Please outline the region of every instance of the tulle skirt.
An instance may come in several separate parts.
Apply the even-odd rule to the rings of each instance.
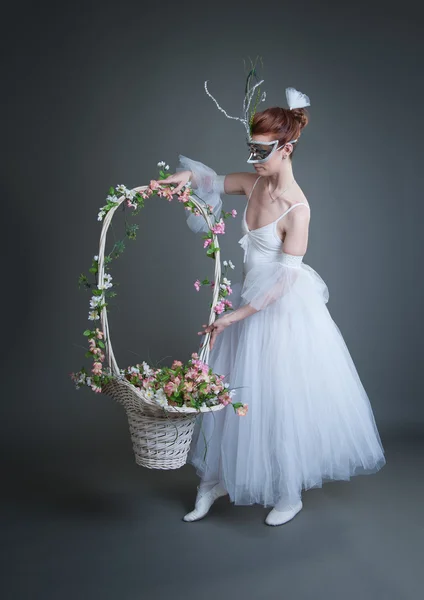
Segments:
[[[342,335],[327,308],[328,288],[316,271],[303,262],[300,275],[290,292],[258,312],[230,326],[218,336],[208,361],[214,372],[225,375],[230,387],[237,388],[234,400],[248,404],[247,416],[237,416],[231,406],[215,413],[206,413],[197,417],[188,460],[195,468],[203,484],[223,482],[233,503],[240,505],[259,504],[273,507],[281,498],[294,505],[303,490],[321,486],[327,480],[348,480],[354,475],[376,473],[385,463],[384,452],[370,403]],[[244,281],[233,284],[231,299],[235,309],[244,304],[249,296],[248,287],[255,277],[247,277]]]

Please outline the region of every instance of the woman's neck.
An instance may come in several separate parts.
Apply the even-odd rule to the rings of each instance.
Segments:
[[[267,177],[271,190],[277,192],[284,189],[286,187],[292,182],[294,176],[291,161],[288,159],[282,161],[283,163],[279,171],[268,176]]]

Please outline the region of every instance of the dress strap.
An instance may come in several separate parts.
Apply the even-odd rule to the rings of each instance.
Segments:
[[[257,183],[262,176],[261,174],[255,181],[253,186],[250,192],[248,198],[247,203],[247,205],[253,192]]]
[[[308,207],[309,209],[309,206],[305,203],[301,202],[293,204],[289,209],[288,209],[279,217],[276,219],[275,223],[279,221],[282,218],[295,207],[300,205],[304,205]]]

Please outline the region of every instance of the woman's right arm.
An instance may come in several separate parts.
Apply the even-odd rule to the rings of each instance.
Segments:
[[[250,190],[256,178],[256,174],[247,172],[237,172],[222,176],[224,181],[224,193],[228,195],[246,195]],[[159,181],[163,184],[172,184],[176,186],[173,191],[176,195],[181,191],[182,187],[190,181],[194,190],[201,186],[201,182],[197,182],[195,175],[192,171],[186,170],[169,175],[166,179]]]
[[[231,195],[246,195],[249,193],[252,186],[257,176],[255,173],[243,172],[237,172],[235,173],[231,173],[226,175],[224,181],[224,189],[226,194]]]

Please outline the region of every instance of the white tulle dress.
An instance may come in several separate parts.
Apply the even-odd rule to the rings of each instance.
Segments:
[[[198,416],[188,458],[205,486],[221,481],[227,489],[231,501],[238,505],[260,504],[273,507],[280,499],[292,505],[300,498],[302,490],[319,487],[327,480],[348,480],[354,475],[376,473],[385,463],[384,452],[370,403],[340,330],[330,315],[326,304],[329,298],[328,288],[316,271],[305,263],[289,265],[281,262],[283,243],[276,233],[276,223],[291,210],[310,210],[299,202],[268,225],[249,232],[246,220],[247,203],[242,219],[242,237],[239,242],[244,252],[242,282],[233,282],[231,299],[234,309],[247,303],[257,308],[258,312],[226,328],[217,338],[208,361],[214,372],[226,375],[230,386],[238,389],[234,400],[248,404],[248,414],[243,417],[236,415],[230,406],[215,413]]]

